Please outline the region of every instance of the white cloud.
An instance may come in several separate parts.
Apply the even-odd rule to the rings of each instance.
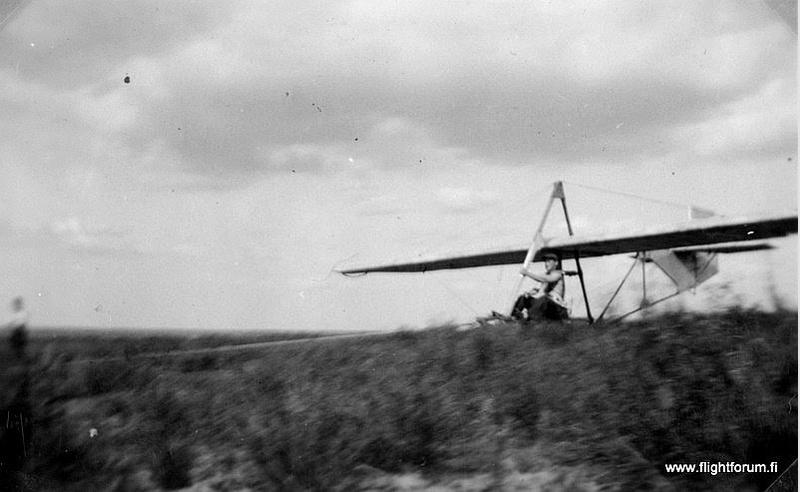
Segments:
[[[776,73],[786,64],[785,49],[765,51],[764,46],[786,46],[785,33],[737,4],[679,6],[656,3],[553,5],[508,2],[449,9],[422,3],[351,2],[328,7],[288,9],[248,2],[233,5],[230,13],[202,12],[205,35],[170,36],[160,50],[125,51],[98,81],[72,93],[71,110],[96,134],[117,139],[135,154],[159,139],[169,157],[179,159],[182,169],[239,185],[231,176],[302,167],[307,170],[351,170],[350,160],[362,168],[400,167],[429,163],[455,166],[467,159],[507,157],[506,162],[526,162],[536,158],[562,159],[575,157],[609,160],[666,152],[656,141],[674,125],[703,116],[753,84],[753,78]],[[172,23],[190,11],[171,9]],[[132,75],[131,85],[120,82],[125,72]]]
[[[406,212],[409,208],[408,204],[404,202],[400,196],[394,194],[392,195],[382,195],[368,198],[358,206],[361,213],[368,216],[373,215],[395,215]]]
[[[325,155],[318,146],[310,145],[297,144],[280,148],[272,151],[268,158],[268,164],[271,168],[295,172],[317,172],[325,169],[332,158],[328,155]]]
[[[462,213],[475,211],[479,211],[497,202],[497,198],[493,192],[485,190],[478,191],[469,188],[451,187],[443,187],[437,193],[436,200],[439,205],[443,207],[446,211]]]
[[[131,244],[125,232],[106,225],[88,222],[76,216],[69,216],[52,221],[49,232],[58,240],[67,246],[86,253],[93,254],[140,254],[145,252],[141,249]]]
[[[673,134],[677,144],[691,144],[693,152],[697,155],[721,157],[746,154],[773,154],[777,151],[790,152],[786,157],[794,157],[797,153],[791,149],[791,143],[797,133],[795,80],[772,80],[766,84],[757,92],[725,105],[701,121],[676,128]]]

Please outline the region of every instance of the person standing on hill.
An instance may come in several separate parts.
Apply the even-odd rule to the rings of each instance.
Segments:
[[[6,328],[10,331],[9,342],[11,350],[18,359],[25,359],[28,336],[27,332],[28,314],[24,305],[24,301],[22,297],[15,297],[12,302],[12,316],[9,322],[6,323]]]
[[[22,297],[17,297],[11,302],[12,316],[8,321],[0,326],[7,334],[11,356],[4,360],[0,377],[0,440],[0,490],[23,490],[15,486],[17,474],[23,471],[28,454],[27,449],[31,440],[31,424],[32,420],[30,400],[29,359],[26,352],[28,341],[27,325],[28,317]]]

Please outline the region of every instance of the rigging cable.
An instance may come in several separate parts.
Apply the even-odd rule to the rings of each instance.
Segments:
[[[479,314],[474,308],[465,301],[454,291],[445,283],[439,279],[435,277],[437,276],[432,276],[446,291],[468,309],[477,317]]]
[[[601,192],[632,198],[654,203],[683,209],[692,208],[699,208],[692,204],[681,203],[662,200],[645,197],[630,193],[607,189],[604,188],[565,181],[563,183],[578,187]]]
[[[552,183],[549,183],[533,191],[531,195],[524,195],[520,194],[516,200],[513,200],[509,208],[514,212],[513,215],[509,214],[505,216],[510,218],[510,223],[515,224],[522,223],[524,226],[515,226],[515,229],[525,226],[524,221],[531,216],[531,210],[527,209],[531,201],[529,196],[538,197],[548,194],[552,187]],[[494,218],[487,218],[478,222],[473,234],[481,237],[488,235],[495,236],[498,232],[497,226],[498,220]],[[461,297],[443,280],[434,275],[435,281],[461,304],[477,316],[480,314],[468,303]],[[499,283],[504,280],[501,272],[496,278],[496,282]],[[527,241],[530,239],[520,237],[521,241]]]

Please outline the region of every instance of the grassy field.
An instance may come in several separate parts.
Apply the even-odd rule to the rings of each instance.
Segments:
[[[708,462],[767,463],[778,461],[781,472],[795,460],[797,447],[797,313],[735,310],[707,316],[677,314],[612,326],[592,327],[580,324],[527,327],[511,324],[462,331],[446,326],[415,332],[403,331],[381,336],[278,345],[251,350],[139,358],[137,354],[276,339],[276,334],[196,337],[181,335],[116,336],[88,332],[35,336],[29,347],[30,430],[26,438],[24,473],[5,476],[32,490],[379,490],[436,488],[440,490],[707,490],[766,489],[779,475],[775,473],[667,474],[663,464]]]

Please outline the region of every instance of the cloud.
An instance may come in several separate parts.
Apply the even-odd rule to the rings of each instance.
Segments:
[[[463,6],[453,10],[418,2],[376,4],[358,1],[322,6],[299,5],[295,8],[236,1],[223,7],[145,2],[130,7],[86,1],[84,7],[96,13],[88,24],[76,6],[35,2],[1,34],[10,44],[10,61],[21,90],[51,88],[49,101],[78,137],[90,142],[99,135],[124,149],[128,161],[166,162],[189,183],[207,182],[239,187],[250,178],[288,172],[331,173],[432,165],[457,167],[470,162],[522,165],[561,162],[636,162],[670,154],[675,144],[683,148],[708,148],[708,135],[682,130],[703,125],[736,102],[755,95],[765,82],[794,77],[795,42],[774,16],[735,2],[681,6],[650,3],[577,5],[521,3]],[[784,151],[792,129],[780,124],[770,145]],[[791,88],[772,100],[785,108],[796,99]],[[737,142],[717,139],[714,152],[736,151]],[[17,101],[21,113],[36,105],[34,97]]]
[[[796,157],[796,136],[797,132],[795,79],[784,79],[770,81],[755,92],[723,106],[703,120],[677,127],[673,130],[673,137],[676,142],[694,141],[694,145],[691,150],[694,154],[719,159],[737,159],[768,155],[783,159]]]
[[[380,195],[382,196],[371,197],[359,204],[358,209],[361,214],[367,216],[400,215],[411,209],[408,204],[403,202],[401,198],[397,195]]]
[[[158,230],[158,226],[151,231],[125,229],[93,222],[89,219],[75,216],[67,216],[52,221],[47,228],[33,229],[17,229],[17,241],[24,238],[30,243],[47,243],[64,247],[71,251],[82,255],[119,257],[124,256],[148,256],[152,258],[163,257],[171,258],[179,257],[191,260],[195,260],[207,254],[216,245],[206,239],[195,237],[188,237],[182,228],[174,228],[171,237]]]
[[[49,237],[74,250],[94,255],[142,254],[146,252],[143,248],[130,244],[128,236],[125,232],[105,225],[87,223],[74,215],[55,220],[50,224]]]
[[[498,199],[492,192],[486,191],[478,191],[468,188],[448,187],[444,187],[437,192],[436,199],[437,204],[445,211],[453,213],[467,213],[481,210],[496,203]]]
[[[755,81],[784,71],[788,59],[782,50],[764,52],[761,47],[791,43],[775,25],[752,21],[731,3],[719,12],[707,6],[687,6],[685,12],[655,5],[555,10],[534,6],[507,5],[497,10],[516,10],[517,20],[488,16],[483,9],[448,10],[406,5],[380,13],[375,7],[355,2],[308,16],[254,10],[241,24],[220,25],[212,38],[170,53],[163,62],[182,71],[165,75],[176,97],[147,109],[139,138],[147,139],[157,132],[185,158],[189,169],[196,171],[264,172],[252,151],[254,147],[278,149],[297,144],[307,147],[337,146],[344,153],[352,147],[359,160],[390,168],[427,160],[451,158],[450,153],[493,161],[526,164],[535,160],[584,160],[607,161],[667,153],[666,135],[671,128],[696,122],[753,90]],[[283,24],[274,31],[254,28],[260,21]],[[698,17],[675,28],[675,16]],[[184,131],[164,126],[168,120]],[[307,166],[316,170],[324,167],[318,162]]]
[[[228,22],[236,5],[234,1],[221,4],[210,4],[179,0],[167,3],[147,0],[111,4],[96,0],[81,0],[70,2],[43,0],[29,3],[0,34],[0,42],[4,47],[5,60],[13,66],[23,79],[46,84],[52,88],[70,89],[88,85],[112,75],[122,83],[125,61],[137,56],[156,56],[188,41],[206,36],[217,24]]]
[[[298,145],[290,145],[271,152],[267,159],[268,168],[280,170],[306,172],[317,172],[326,168],[326,164],[330,163],[331,157],[323,154],[318,147],[314,146]]]
[[[68,216],[57,219],[42,227],[32,227],[13,223],[11,220],[0,220],[0,243],[9,248],[21,247],[32,249],[45,249],[53,247],[70,251],[79,255],[120,257],[121,256],[139,256],[153,252],[134,241],[129,232],[116,228],[89,222],[75,216]]]

